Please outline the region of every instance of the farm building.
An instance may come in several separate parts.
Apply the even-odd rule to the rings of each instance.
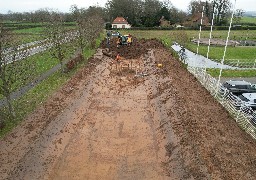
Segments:
[[[209,18],[205,16],[203,16],[203,20],[202,18],[202,14],[201,13],[197,13],[195,14],[187,21],[183,23],[185,25],[183,26],[190,27],[198,27],[201,23],[201,19],[202,19],[202,26],[205,26],[210,25],[209,20]]]
[[[131,28],[131,25],[122,17],[118,17],[113,21],[112,26],[113,29],[122,28]]]

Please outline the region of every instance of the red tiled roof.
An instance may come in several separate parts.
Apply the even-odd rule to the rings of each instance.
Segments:
[[[128,24],[128,22],[122,17],[117,17],[113,22],[112,24]]]

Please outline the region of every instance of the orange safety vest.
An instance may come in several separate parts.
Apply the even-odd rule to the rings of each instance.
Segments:
[[[121,57],[119,54],[116,56],[116,60],[119,61]]]

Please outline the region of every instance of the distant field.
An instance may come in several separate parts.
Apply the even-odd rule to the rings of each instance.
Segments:
[[[228,47],[227,50],[226,59],[232,59],[251,60],[255,63],[256,51],[256,46],[251,46],[253,47]],[[151,38],[166,39],[171,43],[176,40],[174,36],[173,35],[175,31],[158,31],[160,30],[144,31],[137,30],[133,31],[122,31],[120,32],[125,34],[130,33],[138,38]],[[232,31],[230,35],[230,39],[245,39],[248,32],[248,39],[256,39],[256,30],[247,32],[242,30]],[[224,51],[224,47],[219,47],[211,46],[210,49],[209,57],[213,59],[222,59]],[[183,31],[187,34],[188,38],[188,42],[186,46],[189,49],[195,52],[196,52],[197,46],[197,45],[190,42],[189,43],[189,39],[196,38],[198,37],[198,31],[194,31],[188,30],[190,31]],[[227,37],[227,31],[213,31],[212,36],[217,38],[226,39]],[[206,56],[208,46],[199,45],[199,53],[205,56]],[[209,32],[205,31],[202,31],[201,36],[202,38],[206,38],[209,37]]]
[[[26,43],[43,39],[44,37],[42,36],[44,28],[42,23],[14,23],[9,22],[5,24],[8,28],[13,30],[18,36],[17,35],[19,42],[20,40],[20,44]],[[65,25],[65,29],[74,29],[75,25],[72,21],[71,23],[66,23]]]
[[[228,47],[227,50],[225,59],[238,59],[241,61],[246,61],[251,60],[254,64],[256,57],[256,47]],[[210,46],[209,57],[212,59],[222,59],[224,52],[224,47],[218,47]],[[202,45],[200,45],[199,48],[199,53],[205,56],[206,56],[208,50],[208,46]],[[194,52],[196,52],[197,49],[197,45],[195,44],[189,44],[187,48],[193,51]]]
[[[130,33],[139,38],[157,38],[168,37],[174,40],[174,37],[171,36],[172,33],[178,31],[176,30],[161,30],[163,31],[157,30],[129,30],[124,30],[126,31],[121,31],[121,33],[126,34]],[[249,30],[251,31],[243,30],[232,30],[230,34],[230,39],[235,40],[245,40],[247,37],[247,39],[256,40],[256,30]],[[214,31],[212,32],[212,36],[213,38],[217,38],[226,39],[228,34],[228,31],[220,30],[216,31]],[[186,33],[189,38],[198,38],[199,32],[198,30],[185,30]],[[209,38],[210,34],[210,31],[202,31],[201,33],[201,37],[204,38]]]
[[[252,23],[256,24],[256,17],[242,17],[241,21],[239,22],[244,23]]]
[[[224,69],[222,72],[222,77],[256,77],[256,70],[234,70]],[[220,72],[219,71],[221,70],[217,69],[207,69],[207,72],[213,76],[214,77],[218,77]]]

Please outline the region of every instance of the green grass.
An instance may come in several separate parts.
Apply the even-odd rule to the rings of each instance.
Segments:
[[[17,35],[19,40],[19,44],[29,43],[30,42],[44,39],[43,32],[44,34],[44,27],[40,26],[40,27],[27,28],[15,30],[14,31]],[[65,25],[64,27],[66,30],[70,30],[75,29],[75,24],[73,23],[68,23],[66,27]],[[28,24],[29,25],[32,23]]]
[[[148,39],[153,38],[160,38],[164,36],[166,36],[172,39],[172,41],[176,40],[172,36],[173,32],[177,32],[179,30],[149,30],[145,31],[141,30],[121,30],[123,31],[119,31],[123,34],[127,34],[129,33],[138,38],[144,38]],[[251,31],[243,30],[232,30],[230,34],[230,39],[235,40],[244,40],[247,38],[252,40],[256,40],[256,30],[249,30]],[[212,32],[212,36],[213,38],[217,38],[226,39],[228,34],[228,31],[224,31],[217,30],[219,31],[214,31]],[[199,30],[187,30],[183,31],[186,32],[189,38],[198,38],[199,34]],[[201,38],[209,38],[210,32],[211,31],[202,31],[201,34]],[[248,33],[248,37],[247,35]]]
[[[242,23],[252,23],[256,24],[256,17],[242,17],[241,21],[239,22]]]
[[[149,38],[167,39],[164,41],[168,41],[168,44],[171,44],[175,39],[172,34],[177,31],[170,30],[172,31],[161,31],[153,30],[147,31],[137,30],[131,31],[125,30],[127,31],[121,31],[122,35],[123,34],[131,33],[134,36],[138,38],[142,38],[151,39]],[[251,60],[255,61],[256,53],[256,47],[251,46],[253,47],[228,47],[227,50],[226,55],[226,59],[236,59],[247,60]],[[224,47],[219,47],[211,46],[210,49],[209,57],[213,59],[222,59],[223,57],[224,51]],[[223,39],[225,39],[227,35],[227,31],[214,31],[212,36],[220,37]],[[248,31],[232,31],[231,34],[231,38],[232,36],[238,38],[239,38],[243,36],[245,37],[245,33]],[[207,46],[200,45],[199,50],[199,54],[206,56],[208,48]],[[189,38],[197,37],[198,35],[198,31],[194,31],[188,30],[190,31],[185,31]],[[197,46],[196,44],[192,43],[188,42],[190,43],[187,43],[187,48],[195,52],[196,52]],[[256,31],[250,31],[249,38],[254,39],[256,38]],[[204,38],[209,37],[209,32],[203,31],[202,30],[201,38],[206,37]]]
[[[251,31],[243,30],[232,30],[231,28],[230,36],[229,36],[231,40],[245,40],[247,38],[252,40],[256,40],[256,30],[249,30]],[[214,30],[212,33],[212,38],[216,38],[225,39],[225,41],[228,35],[228,31],[226,30],[221,30],[223,31],[217,30],[219,31]],[[191,38],[198,38],[199,36],[199,30],[195,31],[189,30],[190,31],[186,31],[188,36]],[[200,35],[202,39],[203,38],[209,38],[210,36],[210,31],[202,31]]]
[[[71,78],[78,70],[85,63],[87,63],[87,60],[85,60],[76,67],[75,69],[71,70],[68,74],[64,74],[59,71],[56,72],[36,86],[32,89],[28,91],[25,95],[18,99],[13,101],[12,103],[13,103],[15,109],[16,115],[15,119],[8,119],[9,117],[8,116],[7,109],[5,108],[0,109],[1,118],[4,118],[5,122],[6,123],[4,128],[0,130],[0,137],[2,137],[9,132],[15,127],[27,116],[32,112],[41,104],[51,95],[57,90],[61,88],[61,86]],[[46,63],[40,61],[38,65],[41,69],[35,70],[38,72],[42,72],[47,69],[51,66]],[[84,53],[84,57],[87,58],[91,57],[95,52],[95,49],[85,49]],[[100,43],[103,38],[103,34],[101,34],[101,35],[96,41],[96,47],[98,47]],[[72,54],[72,52],[70,52],[70,57]],[[55,63],[49,62],[53,65]],[[50,52],[45,52],[45,54],[49,53]],[[51,58],[49,58],[50,62]]]
[[[229,64],[235,60],[239,59],[240,62],[246,62],[254,65],[256,57],[256,47],[230,47],[230,45],[227,49],[226,55],[224,63]],[[126,30],[120,32],[123,34],[127,34],[129,33],[138,38],[147,38],[145,39],[156,38],[161,39],[165,44],[169,48],[172,42],[176,40],[174,35],[178,30],[165,31],[167,30],[158,31],[160,30],[151,30],[147,31],[139,30]],[[223,70],[223,77],[256,77],[256,70]],[[241,39],[245,40],[248,32],[248,39],[252,39],[256,40],[256,31],[246,31],[240,30],[238,31],[231,31],[230,35],[230,39],[240,40]],[[212,59],[219,59],[219,62],[223,57],[224,51],[224,47],[217,47],[211,46],[209,56]],[[213,31],[212,35],[217,38],[226,39],[227,35],[227,31]],[[199,31],[186,30],[188,31],[184,31],[190,39],[198,37]],[[199,54],[206,56],[208,50],[208,46],[200,45],[199,50]],[[188,42],[186,46],[189,49],[196,52],[197,46],[198,45]],[[209,31],[202,31],[201,36],[203,38],[209,38]],[[208,71],[214,76],[219,73],[219,70],[216,69]]]
[[[58,71],[31,90],[19,99],[12,102],[16,110],[16,116],[15,120],[11,120],[7,121],[4,129],[0,130],[0,138],[12,129],[18,124],[19,124],[24,117],[28,114],[32,112],[36,107],[46,100],[49,95],[50,94],[51,94],[67,81],[69,78],[69,76],[64,75]],[[0,110],[1,114],[7,114],[6,111],[7,111],[5,108]]]
[[[252,61],[254,64],[256,57],[256,47],[238,47],[240,46],[234,47],[228,46],[227,49],[225,59],[238,59],[241,61]],[[224,47],[220,47],[210,46],[209,57],[211,59],[222,59],[224,54]],[[208,46],[202,45],[200,45],[199,48],[199,54],[200,54],[206,57],[207,56]],[[187,46],[188,49],[194,52],[196,52],[198,46],[195,44],[190,43]]]
[[[14,30],[15,33],[22,33],[25,34],[23,33],[30,34],[39,34],[43,33],[43,27],[36,27],[32,28],[24,29]]]
[[[225,70],[225,68],[222,72],[222,77],[256,77],[256,70]],[[207,69],[207,71],[210,75],[214,77],[218,77],[219,75],[220,70],[218,69]]]
[[[39,106],[41,104],[54,92],[60,88],[63,84],[68,81],[76,71],[78,69],[73,69],[70,73],[66,74],[64,74],[59,71],[56,72],[29,91],[23,96],[17,100],[15,100],[12,102],[14,106],[16,112],[16,116],[14,120],[12,120],[6,121],[6,124],[4,129],[0,130],[0,137],[4,136],[7,133],[20,123],[22,119],[35,110],[35,108]],[[89,49],[85,51],[85,55],[88,57],[92,55],[93,54],[95,50]],[[7,109],[3,107],[0,111],[0,114],[4,114],[6,119],[7,117]]]
[[[16,66],[21,66],[25,68],[27,68],[26,69],[25,73],[21,73],[21,76],[17,77],[17,79],[13,84],[11,88],[11,90],[12,92],[18,89],[32,81],[45,72],[49,70],[58,64],[59,64],[59,61],[51,56],[50,51],[46,51],[29,57],[21,61],[17,62],[19,64]],[[69,44],[66,46],[67,58],[68,59],[74,54],[75,50],[75,49],[72,44]],[[0,99],[2,99],[4,97],[0,95]]]

